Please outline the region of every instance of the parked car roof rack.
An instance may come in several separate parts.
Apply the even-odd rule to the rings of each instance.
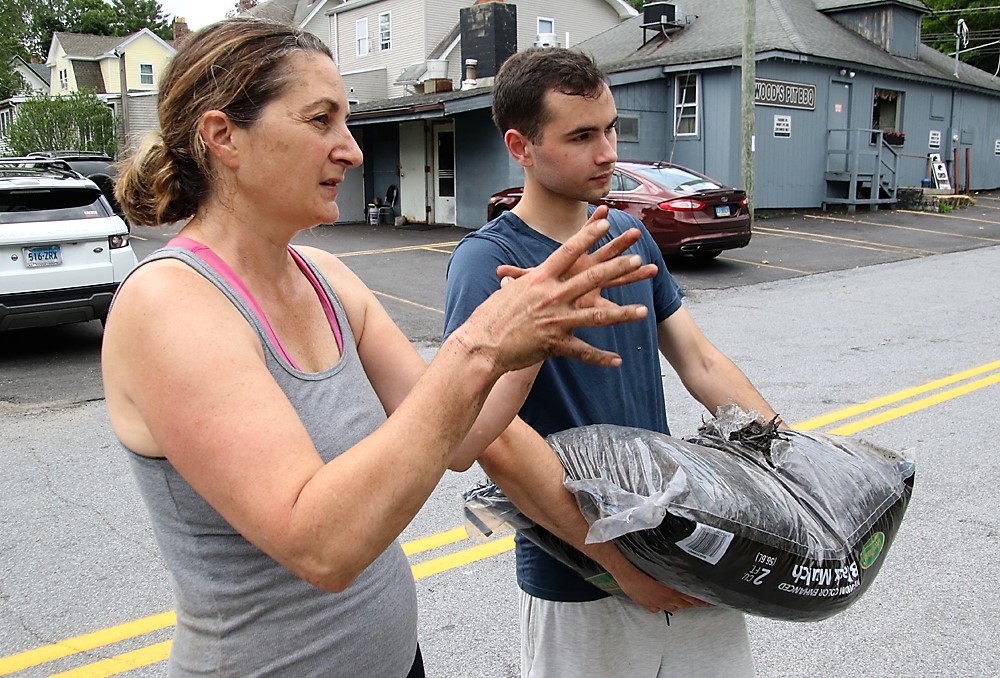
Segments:
[[[7,175],[22,173],[26,170],[45,170],[58,172],[63,176],[77,178],[81,177],[65,160],[53,158],[45,158],[25,156],[21,157],[0,157],[0,173]]]

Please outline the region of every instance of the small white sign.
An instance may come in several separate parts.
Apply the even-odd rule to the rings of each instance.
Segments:
[[[995,155],[1000,155],[1000,139],[999,139],[995,141]]]
[[[789,138],[791,135],[791,116],[785,115],[775,115],[774,117],[773,136],[780,138]]]
[[[941,130],[931,130],[929,133],[929,140],[928,144],[930,149],[940,149],[941,145]]]
[[[951,186],[946,166],[941,160],[932,161],[932,168],[935,187],[939,189],[951,189]]]

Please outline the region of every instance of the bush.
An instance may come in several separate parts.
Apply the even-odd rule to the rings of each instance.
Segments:
[[[25,155],[32,152],[48,150],[77,150],[102,152],[114,157],[117,150],[117,123],[112,109],[92,92],[77,92],[69,95],[52,97],[44,94],[38,95],[18,106],[17,114],[10,127],[8,143],[14,155]]]

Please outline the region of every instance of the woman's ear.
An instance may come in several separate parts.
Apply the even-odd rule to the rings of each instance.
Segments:
[[[510,154],[518,164],[523,167],[527,167],[533,164],[532,152],[533,150],[533,143],[521,133],[514,129],[508,129],[504,136],[504,140]]]
[[[206,146],[210,155],[215,157],[226,167],[230,169],[238,169],[239,162],[238,149],[233,137],[236,127],[224,112],[217,110],[210,110],[203,114],[198,129],[199,135]]]

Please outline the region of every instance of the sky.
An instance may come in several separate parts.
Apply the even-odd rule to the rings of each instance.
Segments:
[[[185,18],[190,29],[195,30],[213,22],[222,19],[228,11],[236,6],[236,0],[158,0],[164,13],[170,17],[171,23],[174,16]]]

